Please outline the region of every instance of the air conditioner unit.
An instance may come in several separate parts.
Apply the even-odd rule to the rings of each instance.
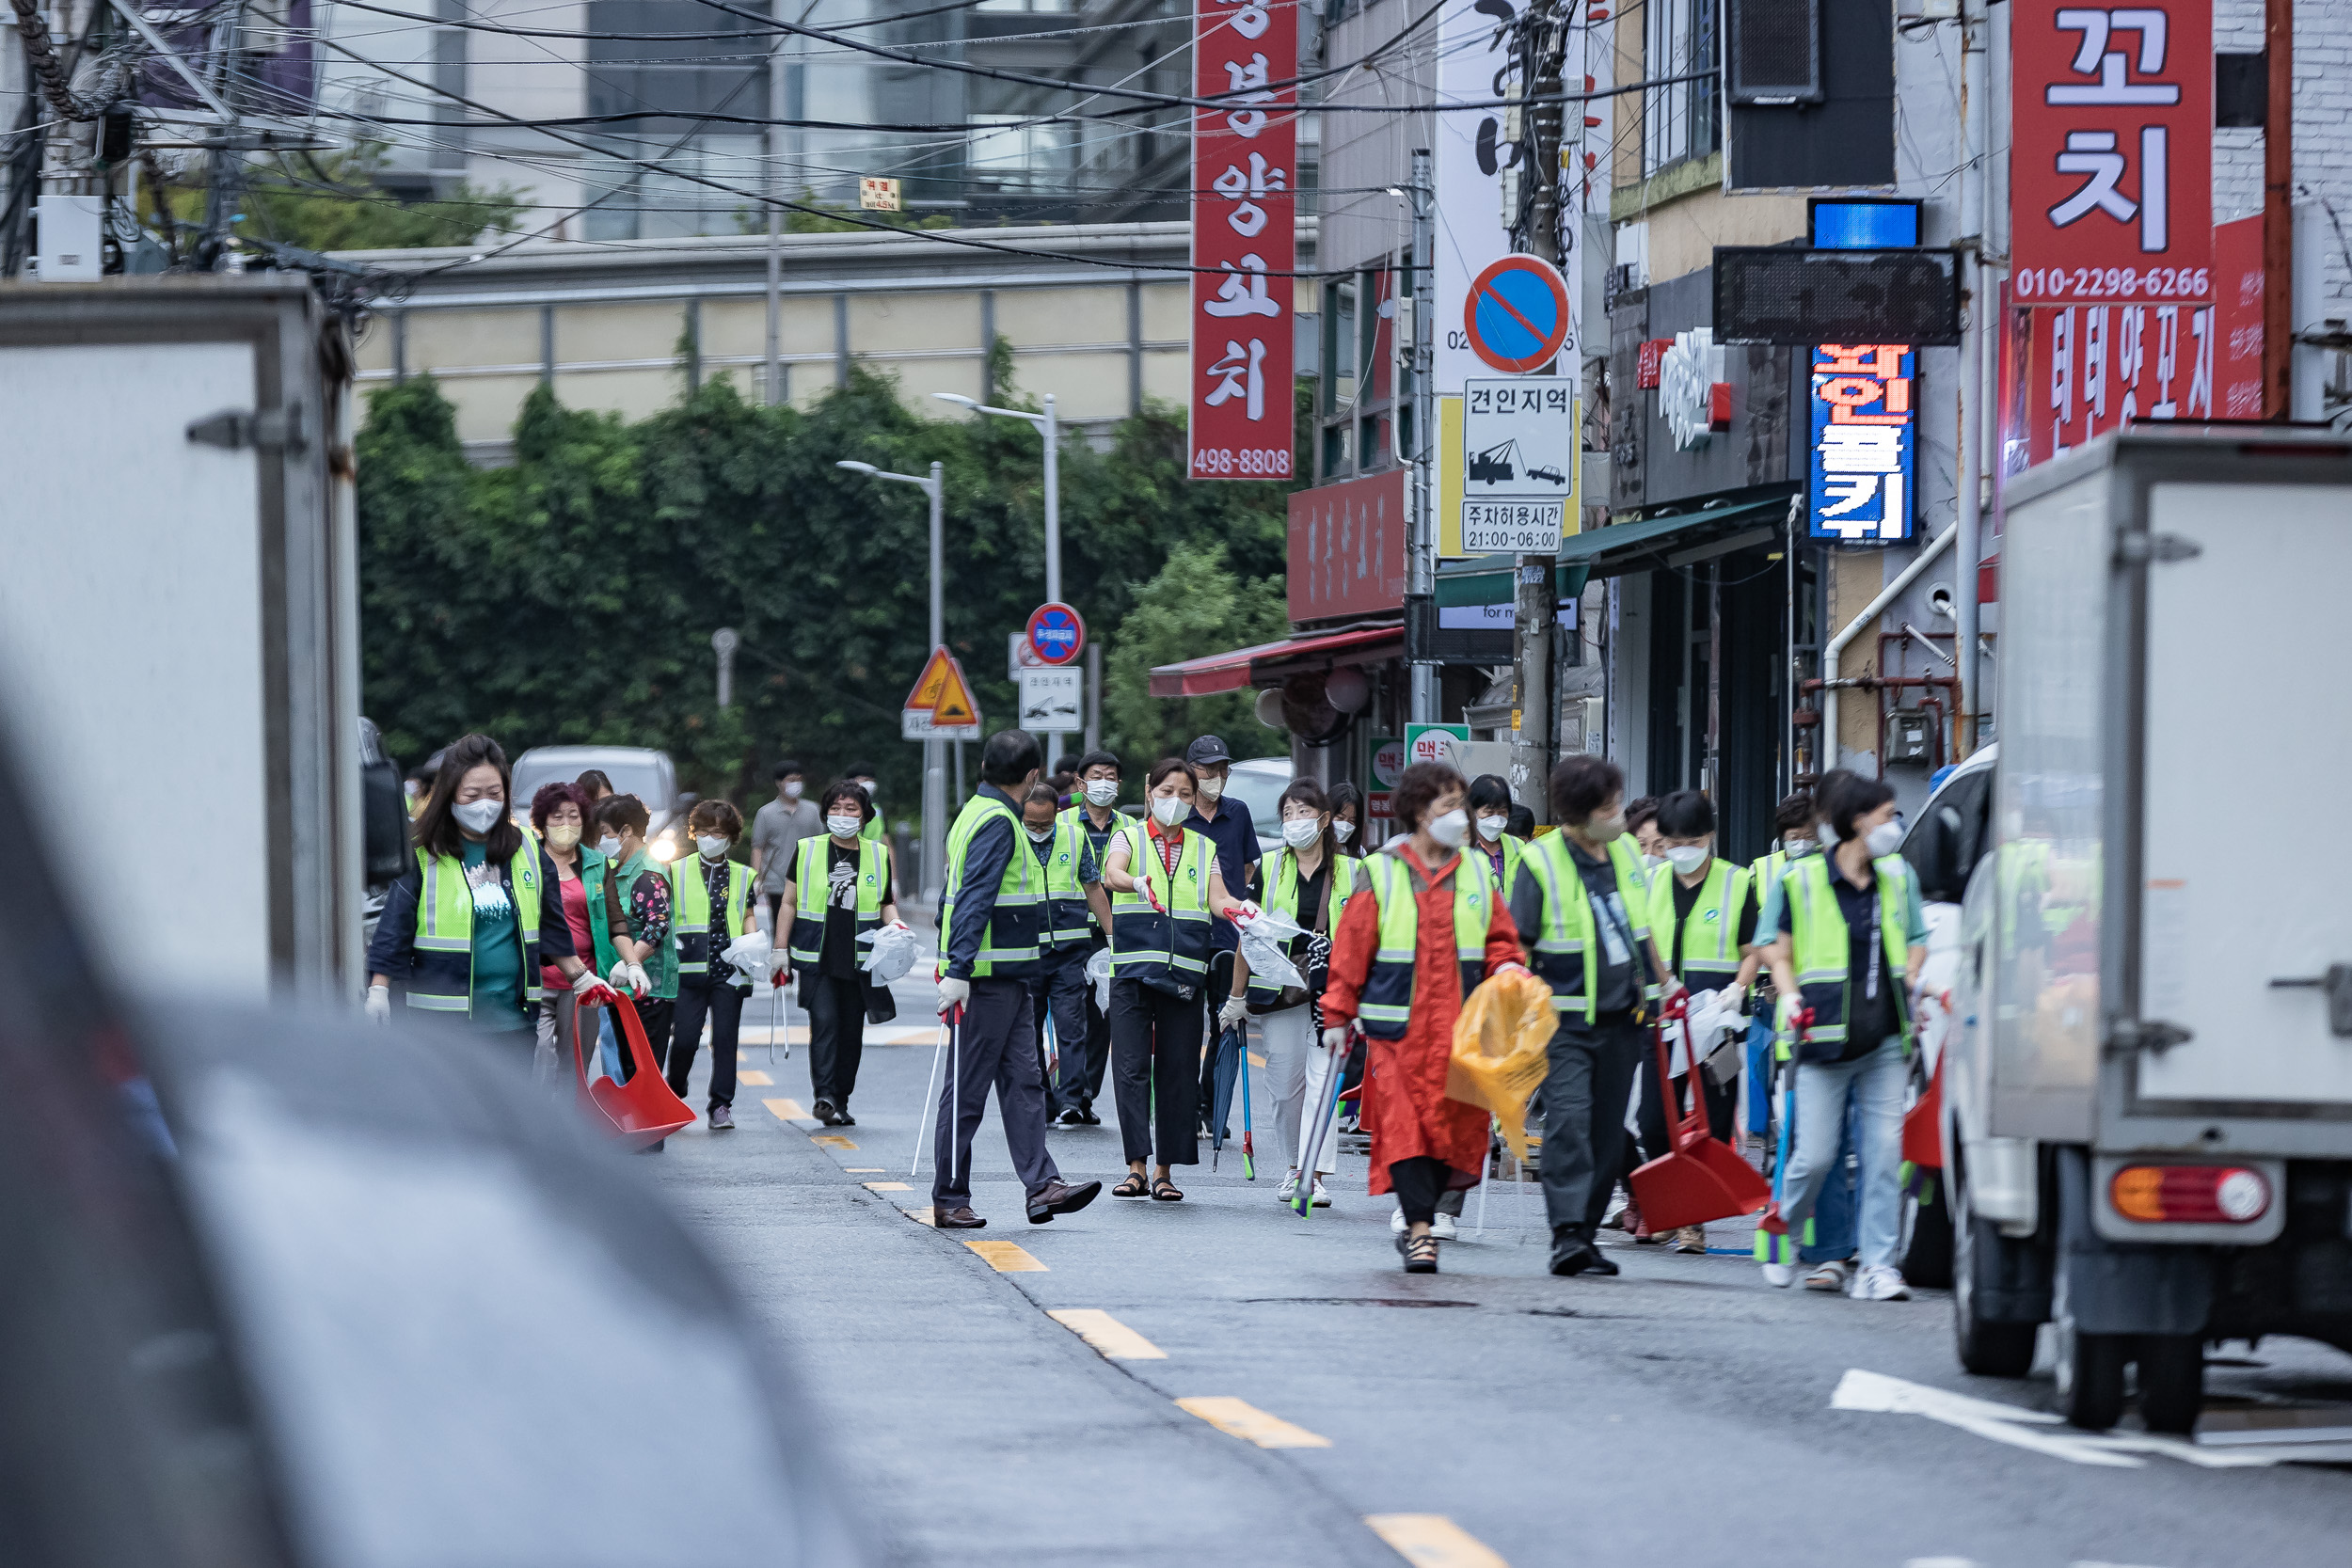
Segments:
[[[1823,103],[1820,0],[1725,0],[1728,39],[1724,71],[1727,99],[1737,106],[1772,106]]]

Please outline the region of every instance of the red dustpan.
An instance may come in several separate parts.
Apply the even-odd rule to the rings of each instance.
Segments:
[[[594,1014],[594,1006],[583,1004],[575,1010],[574,1045],[575,1067],[580,1099],[609,1123],[617,1138],[633,1149],[647,1147],[692,1124],[696,1117],[690,1107],[667,1085],[655,1060],[632,1000],[615,992],[613,1005],[635,1071],[626,1085],[602,1076],[591,1082],[585,1065],[582,1021]]]
[[[1677,1119],[1669,1115],[1671,1147],[1666,1153],[1634,1169],[1629,1180],[1645,1222],[1652,1230],[1664,1231],[1749,1213],[1764,1206],[1772,1196],[1769,1182],[1732,1149],[1710,1135],[1700,1063],[1692,1059],[1689,1115]],[[1662,1017],[1653,1028],[1663,1108],[1675,1103]],[[1668,1017],[1681,1017],[1679,1000],[1670,1006]]]
[[[1941,1082],[1942,1063],[1941,1058],[1925,1089],[1904,1117],[1900,1145],[1902,1162],[1913,1166],[1929,1170],[1940,1169],[1943,1154],[1941,1125]]]

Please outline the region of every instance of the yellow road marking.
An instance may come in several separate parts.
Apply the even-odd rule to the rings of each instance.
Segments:
[[[1105,1311],[1098,1309],[1061,1309],[1049,1311],[1047,1316],[1072,1329],[1107,1359],[1166,1359],[1167,1354]]]
[[[1225,1432],[1265,1449],[1330,1448],[1330,1440],[1264,1412],[1237,1398],[1227,1396],[1184,1398],[1174,1402],[1182,1408]]]
[[[911,1191],[910,1183],[898,1181],[882,1180],[884,1181],[869,1181],[862,1184],[868,1190],[876,1192]]]
[[[993,1240],[966,1240],[963,1244],[983,1258],[996,1272],[1048,1272],[1045,1266],[1018,1244],[1009,1241]]]
[[[845,1136],[834,1134],[814,1135],[811,1140],[819,1146],[847,1150],[858,1148],[858,1145]]]
[[[932,1207],[928,1206],[923,1208],[902,1211],[909,1218],[921,1225],[935,1226],[934,1211]]]
[[[1416,1568],[1509,1568],[1505,1560],[1441,1514],[1394,1513],[1367,1515],[1364,1523]]]
[[[1255,1053],[1245,1053],[1249,1065],[1256,1068],[1263,1069],[1267,1065],[1264,1057]]]
[[[771,1075],[763,1071],[745,1069],[739,1073],[739,1081],[746,1085],[756,1086],[771,1086],[773,1081]]]
[[[796,1101],[785,1098],[763,1099],[762,1102],[777,1118],[789,1121],[793,1120],[811,1119]]]

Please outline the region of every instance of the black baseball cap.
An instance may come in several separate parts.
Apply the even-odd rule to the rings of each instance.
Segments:
[[[1184,759],[1195,767],[1226,765],[1232,761],[1232,755],[1221,738],[1213,735],[1207,735],[1197,738],[1188,746]]]

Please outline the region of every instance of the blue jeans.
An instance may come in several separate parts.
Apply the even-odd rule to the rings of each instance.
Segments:
[[[600,1049],[599,1053],[604,1075],[617,1082],[622,1079],[619,1044],[613,1022],[613,1010],[611,1006],[597,1009]]]
[[[1745,1042],[1745,1067],[1749,1096],[1747,1109],[1746,1131],[1760,1137],[1769,1131],[1772,1031],[1770,1009],[1759,1008],[1758,1016],[1752,1021]]]
[[[1892,1266],[1899,1236],[1901,1126],[1909,1067],[1899,1039],[1894,1037],[1852,1062],[1798,1065],[1793,1152],[1782,1181],[1782,1213],[1794,1230],[1814,1212],[1833,1177],[1843,1170],[1838,1148],[1846,1133],[1849,1106],[1855,1117],[1854,1142],[1858,1156],[1859,1248],[1863,1267]]]

